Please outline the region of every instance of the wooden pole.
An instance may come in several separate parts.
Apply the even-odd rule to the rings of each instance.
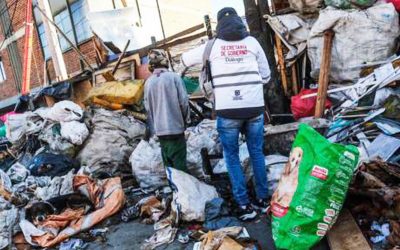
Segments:
[[[38,4],[37,9],[42,10],[41,13],[42,19],[44,26],[46,38],[48,42],[53,65],[56,75],[59,79],[64,80],[68,78],[67,71],[57,34],[56,28],[50,23],[53,21],[53,17],[51,11],[50,5],[48,0],[38,0]]]
[[[211,23],[209,16],[210,15],[205,15],[204,17],[204,21],[206,28],[208,38],[210,41],[213,37]]]
[[[279,37],[275,33],[276,49],[277,49],[278,61],[280,69],[282,86],[285,94],[286,96],[288,93],[288,82],[286,74],[285,62],[283,52],[282,43]]]
[[[296,61],[291,67],[292,83],[292,90],[294,95],[297,95],[299,93],[298,88],[298,80],[297,76]]]
[[[332,46],[334,34],[333,30],[327,30],[324,34],[324,42],[321,60],[320,72],[318,82],[319,82],[318,86],[318,90],[316,106],[315,113],[315,118],[320,118],[324,115],[325,106],[327,95],[327,90],[329,82],[331,55]]]
[[[32,0],[27,0],[26,13],[25,35],[24,55],[23,68],[23,72],[22,93],[24,96],[30,92],[31,75],[31,71],[32,49],[33,30],[32,13]]]

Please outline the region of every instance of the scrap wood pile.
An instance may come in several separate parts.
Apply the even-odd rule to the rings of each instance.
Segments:
[[[373,244],[374,249],[393,249],[399,246],[400,242],[399,226],[400,220],[399,216],[400,202],[400,188],[399,183],[400,173],[399,165],[386,162],[380,160],[376,160],[361,165],[355,175],[354,182],[349,192],[348,206],[355,217],[363,232]]]

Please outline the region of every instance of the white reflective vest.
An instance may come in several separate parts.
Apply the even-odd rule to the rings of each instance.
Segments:
[[[257,40],[250,36],[238,41],[225,41],[220,39],[216,39],[209,58],[210,61],[214,87],[215,105],[216,110],[233,109],[260,107],[264,106],[263,83],[269,82],[270,76],[270,69],[265,54]],[[182,63],[188,67],[198,64],[202,64],[203,55],[205,48],[205,43],[203,45],[187,52],[182,55]]]

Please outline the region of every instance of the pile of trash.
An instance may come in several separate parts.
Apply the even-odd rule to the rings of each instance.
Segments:
[[[195,126],[187,128],[186,135],[188,153],[187,158],[188,174],[171,168],[166,171],[162,163],[160,146],[156,137],[145,140],[146,128],[145,124],[135,118],[127,111],[111,110],[89,107],[84,110],[72,101],[64,100],[49,108],[40,108],[22,113],[11,113],[3,118],[6,134],[2,138],[0,180],[0,210],[4,218],[0,223],[0,248],[9,245],[11,239],[19,244],[29,244],[34,246],[51,247],[61,243],[65,246],[85,244],[72,237],[121,211],[120,220],[126,222],[140,217],[144,223],[154,224],[155,233],[143,245],[143,249],[153,249],[157,246],[182,238],[200,241],[207,245],[212,236],[228,242],[222,244],[250,244],[249,235],[238,220],[232,216],[231,204],[232,196],[227,204],[218,192],[216,187],[205,183],[213,178],[204,170],[204,157],[201,152],[205,150],[207,154],[220,156],[210,161],[213,170],[212,174],[223,176],[228,181],[226,165],[222,157],[222,150],[216,127],[216,122],[212,120],[204,120]],[[275,190],[286,161],[287,157],[276,155],[266,156],[270,193]],[[211,233],[194,236],[199,230],[177,235],[180,223],[203,223],[203,228]],[[251,183],[253,178],[246,142],[241,138],[241,160],[246,171],[247,181]],[[223,231],[228,227],[236,227],[232,233]],[[221,186],[228,188],[225,181]],[[241,233],[244,229],[244,237]]]
[[[122,113],[108,111],[103,109],[96,109],[86,112],[78,105],[70,101],[61,101],[49,108],[42,108],[22,113],[12,113],[3,117],[6,134],[2,139],[1,149],[0,188],[0,210],[3,218],[0,224],[0,248],[10,245],[13,236],[21,238],[23,243],[28,243],[35,246],[48,247],[56,245],[72,236],[90,228],[121,210],[125,204],[125,197],[119,173],[123,172],[124,168],[130,169],[128,159],[138,142],[145,132],[144,124]],[[80,206],[86,203],[91,205],[85,208]],[[118,146],[114,151],[110,145]],[[24,237],[19,237],[22,232]]]
[[[361,165],[356,174],[354,182],[349,192],[348,206],[355,218],[364,234],[372,243],[375,249],[390,249],[394,248],[400,244],[400,233],[399,229],[400,223],[399,213],[400,203],[400,188],[399,184],[400,176],[400,165],[386,162],[380,159],[365,163]]]

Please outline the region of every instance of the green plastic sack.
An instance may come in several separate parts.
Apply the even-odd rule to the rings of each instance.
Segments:
[[[183,77],[182,79],[184,82],[187,92],[189,95],[194,93],[195,92],[199,89],[199,83],[198,79],[190,77]]]
[[[6,126],[4,125],[0,127],[0,139],[2,137],[6,137]]]
[[[341,9],[365,9],[372,6],[377,1],[375,0],[325,0],[325,5],[330,6]]]
[[[271,199],[272,221],[272,232],[277,249],[302,250],[309,249],[321,240],[336,220],[344,202],[349,185],[358,162],[359,154],[358,149],[354,146],[347,146],[331,143],[312,128],[305,124],[301,124],[292,148],[288,163],[286,165],[278,186]]]

